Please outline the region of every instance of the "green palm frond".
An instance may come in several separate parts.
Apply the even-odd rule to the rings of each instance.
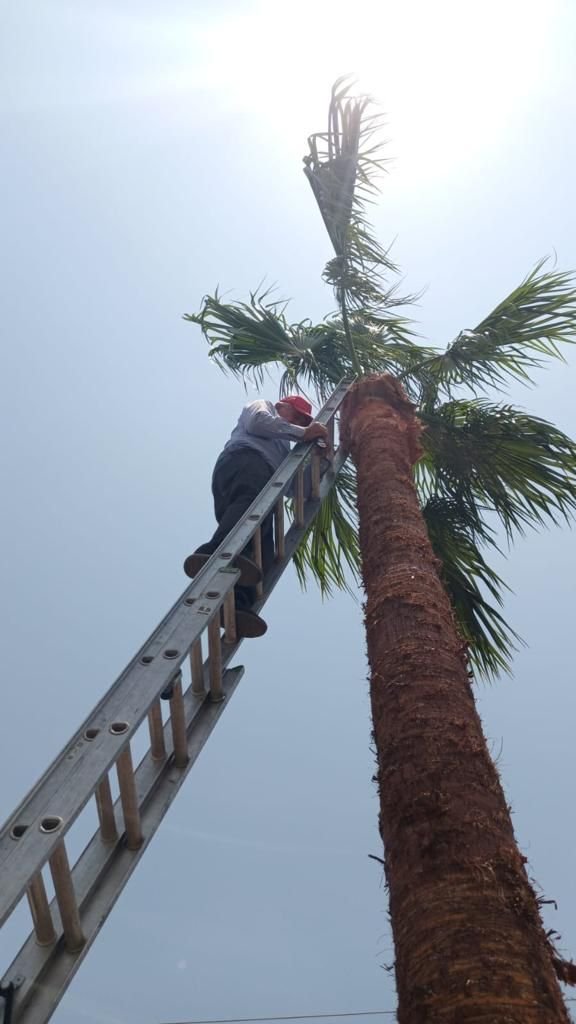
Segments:
[[[481,675],[492,679],[502,671],[509,671],[512,655],[521,639],[504,619],[496,606],[502,606],[502,593],[507,587],[495,571],[488,566],[477,544],[477,522],[474,514],[468,515],[460,502],[444,497],[429,497],[423,507],[423,513],[434,552],[442,564],[441,575],[452,604],[460,633],[467,644],[472,665]]]
[[[231,371],[238,379],[250,378],[259,388],[263,384],[267,370],[281,370],[281,393],[302,389],[314,389],[321,400],[326,398],[340,380],[355,373],[341,318],[333,317],[316,326],[308,319],[292,325],[285,316],[287,302],[270,299],[270,292],[254,292],[247,303],[223,303],[217,294],[205,297],[199,314],[188,314],[183,318],[199,325],[210,345],[210,355],[223,370]],[[416,344],[406,318],[391,309],[387,314],[367,318],[354,315],[350,321],[354,339],[356,360],[362,374],[408,370],[422,361],[422,355],[433,351]]]
[[[356,498],[355,473],[351,465],[346,464],[339,473],[334,486],[325,500],[295,554],[293,559],[300,584],[304,589],[309,576],[318,584],[323,595],[330,595],[336,589],[351,590],[351,582],[358,583],[360,578],[360,558]]]
[[[462,505],[474,510],[479,532],[491,512],[497,514],[510,540],[514,531],[523,533],[526,527],[568,521],[576,510],[576,444],[561,431],[547,421],[529,415],[509,405],[495,405],[479,399],[447,402],[433,411],[420,412],[420,417],[426,428],[423,435],[425,454],[419,473],[428,472],[430,492],[458,499]]]
[[[576,280],[573,274],[560,272],[542,272],[546,260],[542,260],[515,290],[511,293],[486,317],[474,329],[462,331],[444,353],[426,361],[421,369],[435,385],[450,392],[454,385],[463,384],[477,391],[491,387],[502,390],[511,378],[527,384],[532,382],[531,372],[541,367],[544,358],[564,358],[559,346],[576,341]]]
[[[266,302],[267,294],[251,293],[250,303],[222,303],[217,291],[214,296],[205,296],[199,314],[184,314],[183,319],[199,325],[210,346],[209,356],[225,371],[230,370],[238,379],[248,375],[259,387],[263,382],[267,365],[299,358],[298,335],[289,326],[284,315],[285,301],[274,301]]]

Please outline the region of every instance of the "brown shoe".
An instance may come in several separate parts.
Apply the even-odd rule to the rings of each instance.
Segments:
[[[236,626],[238,638],[255,638],[263,636],[267,631],[267,622],[254,612],[236,609]]]
[[[243,586],[256,586],[262,579],[262,575],[261,571],[257,565],[245,556],[239,555],[233,563],[233,567],[238,569],[242,572],[238,583]],[[211,555],[200,553],[193,553],[186,558],[183,566],[185,574],[192,579],[197,575],[207,562]]]

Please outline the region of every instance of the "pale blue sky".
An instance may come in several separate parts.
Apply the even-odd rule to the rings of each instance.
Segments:
[[[330,249],[301,168],[307,133],[324,128],[329,87],[336,75],[354,70],[388,112],[390,170],[375,217],[381,241],[392,240],[409,289],[427,288],[416,314],[424,338],[442,345],[493,307],[543,255],[555,252],[561,269],[576,268],[574,199],[575,12],[569,0],[391,4],[384,0],[247,3],[7,0],[0,16],[2,359],[2,573],[3,725],[0,752],[0,817],[4,818],[105,690],[184,586],[181,559],[212,530],[210,469],[245,397],[210,364],[198,331],[180,319],[218,284],[240,299],[264,277],[293,299],[294,320],[331,311],[332,297],[319,278]],[[383,887],[371,853],[379,854],[360,604],[342,596],[323,606],[314,591],[301,595],[291,570],[269,604],[267,637],[245,645],[246,678],[54,1019],[118,1024],[394,1007],[392,980],[381,966],[392,961]],[[505,613],[530,644],[516,659],[513,679],[478,689],[485,726],[501,768],[530,872],[560,907],[545,912],[568,953],[576,954],[573,799],[575,694],[573,680],[574,535],[566,530],[528,536],[514,551],[505,570],[513,589]],[[574,357],[546,371],[534,391],[514,390],[513,400],[576,435]],[[0,938],[2,964],[13,952]]]

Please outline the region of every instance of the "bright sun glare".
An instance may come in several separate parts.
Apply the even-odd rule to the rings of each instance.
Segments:
[[[266,125],[267,138],[301,155],[307,133],[325,128],[329,88],[337,77],[350,73],[356,76],[359,90],[370,92],[386,115],[395,182],[401,187],[451,172],[506,141],[534,97],[545,90],[548,76],[553,75],[551,33],[563,22],[558,13],[564,0],[354,0],[240,0],[224,12],[194,4],[192,13],[173,14],[92,10],[90,16],[106,41],[112,36],[127,48],[120,76],[107,74],[96,86],[109,101],[154,97],[164,105],[168,117],[172,106],[182,101],[188,113],[196,102],[207,109],[234,111]],[[70,101],[83,102],[80,94]]]
[[[358,0],[353,6],[343,0],[295,0],[289,5],[263,0],[201,28],[191,26],[188,41],[200,59],[177,73],[180,88],[215,89],[226,103],[262,115],[280,131],[300,139],[313,127],[323,130],[328,87],[341,73],[354,72],[362,89],[372,93],[386,112],[397,168],[404,177],[429,176],[474,155],[497,142],[511,124],[517,109],[527,102],[540,75],[545,37],[556,0],[550,0],[545,9],[535,0],[406,0],[392,3],[387,0]],[[322,118],[316,126],[310,123],[311,110]],[[180,35],[180,45],[185,43],[186,31]]]

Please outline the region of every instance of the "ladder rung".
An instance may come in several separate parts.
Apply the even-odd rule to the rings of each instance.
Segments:
[[[311,468],[311,495],[312,499],[318,499],[320,495],[321,471],[321,456],[317,449],[312,453]]]
[[[209,659],[210,691],[212,702],[221,702],[224,698],[222,687],[222,657],[219,616],[215,616],[208,625],[209,648]]]
[[[260,570],[263,571],[262,542],[262,534],[261,527],[258,525],[253,537],[253,555],[254,561]],[[263,593],[263,584],[261,580],[256,587],[256,593],[258,597],[261,597]]]
[[[148,714],[148,719],[152,758],[157,761],[163,761],[166,756],[166,749],[164,741],[162,714],[161,705],[158,699],[152,706]]]
[[[202,652],[202,643],[200,638],[192,646],[190,653],[190,661],[193,693],[197,696],[205,696],[204,674]]]
[[[235,644],[237,640],[236,612],[235,607],[234,592],[232,591],[226,597],[223,605],[224,611],[224,625],[225,629],[224,638],[226,644]]]
[[[42,875],[40,871],[33,879],[27,893],[28,901],[33,921],[36,940],[40,946],[50,945],[55,941],[56,935]]]
[[[116,766],[125,827],[127,848],[132,851],[139,848],[143,839],[140,820],[140,813],[136,788],[130,745],[128,744],[119,755]]]
[[[296,477],[294,504],[294,520],[296,525],[300,527],[304,524],[304,472],[303,468],[299,468]]]
[[[63,839],[54,850],[49,860],[50,868],[55,892],[63,928],[65,945],[68,952],[76,953],[85,945],[85,939],[82,929],[76,896],[70,870],[69,863]]]
[[[109,778],[107,773],[99,784],[96,790],[95,797],[100,826],[100,834],[101,838],[104,843],[114,843],[118,838],[114,809]]]
[[[174,762],[177,768],[182,768],[187,764],[188,758],[186,725],[182,691],[182,675],[180,672],[178,676],[174,681],[172,696],[170,702],[170,707],[171,711],[170,720],[172,734],[174,754]]]
[[[277,503],[274,510],[274,523],[275,545],[275,550],[276,560],[280,560],[284,558],[285,554],[285,541],[284,518],[284,497],[282,496]]]

